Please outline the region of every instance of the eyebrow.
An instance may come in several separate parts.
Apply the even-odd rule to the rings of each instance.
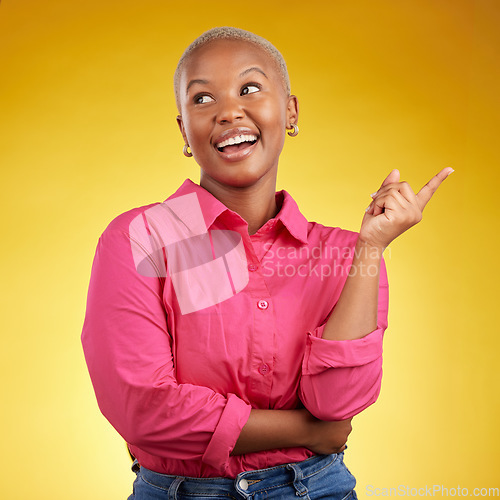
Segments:
[[[268,79],[268,77],[264,71],[258,67],[250,67],[242,72],[239,76],[240,78],[244,76],[253,71],[256,71],[260,73],[265,77]],[[192,79],[187,86],[186,90],[186,94],[187,94],[191,86],[195,84],[206,84],[210,83],[206,80],[202,79]]]
[[[253,71],[256,71],[260,73],[266,77],[267,78],[268,78],[266,74],[263,70],[258,67],[251,67],[241,72],[243,73],[240,73],[239,77],[242,77],[249,73]]]
[[[206,84],[210,83],[206,80],[200,79],[192,79],[187,86],[186,90],[186,94],[187,94],[191,86],[195,84]]]

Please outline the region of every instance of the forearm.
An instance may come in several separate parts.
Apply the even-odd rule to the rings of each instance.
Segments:
[[[350,340],[362,338],[377,328],[378,297],[380,268],[383,249],[371,246],[358,239],[355,247],[354,256],[350,271],[339,299],[324,329],[323,338],[330,340]]]
[[[283,448],[302,447],[307,448],[315,453],[322,454],[338,453],[344,450],[348,436],[352,429],[350,419],[340,421],[324,422],[314,417],[306,409],[292,410],[266,410],[252,409],[248,420],[241,432],[238,440],[231,454],[236,455]]]
[[[306,434],[306,410],[266,410],[252,409],[248,420],[245,426],[244,426],[233,450],[231,455],[237,455],[268,450],[304,446],[303,438]]]

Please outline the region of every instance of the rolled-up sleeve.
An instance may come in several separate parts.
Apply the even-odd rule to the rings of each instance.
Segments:
[[[99,406],[103,414],[129,444],[151,455],[179,460],[200,460],[221,472],[225,470],[231,452],[249,416],[251,407],[234,394],[222,395],[206,387],[178,383],[176,379],[171,335],[168,330],[167,313],[163,303],[164,277],[146,277],[137,272],[132,255],[129,234],[125,229],[108,227],[99,240],[92,268],[82,340],[86,360]]]
[[[335,341],[322,339],[325,324],[308,333],[302,368],[302,375],[299,391],[300,399],[308,410],[319,419],[331,421],[349,418],[357,414],[375,402],[380,392],[382,376],[382,345],[388,317],[388,284],[385,264],[383,260],[380,271],[379,286],[377,328],[361,339]]]

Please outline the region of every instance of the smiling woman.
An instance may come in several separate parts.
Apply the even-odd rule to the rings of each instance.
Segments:
[[[233,28],[218,28],[205,33],[188,48],[179,63],[175,77],[179,129],[200,168],[200,184],[188,180],[164,202],[130,210],[113,220],[100,238],[93,266],[82,339],[87,362],[101,411],[128,443],[137,477],[131,499],[235,497],[356,499],[355,479],[342,462],[352,418],[377,400],[380,389],[382,369],[382,339],[387,326],[388,286],[382,253],[390,242],[420,220],[424,206],[452,169],[443,169],[416,195],[395,169],[384,180],[364,214],[359,234],[307,221],[288,192],[276,192],[277,168],[287,129],[297,135],[298,101],[290,92],[286,67],[279,52],[261,37]]]

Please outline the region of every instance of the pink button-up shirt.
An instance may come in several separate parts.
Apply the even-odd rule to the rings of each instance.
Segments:
[[[229,456],[253,408],[286,410],[304,406],[321,420],[340,420],[357,414],[376,400],[380,390],[382,371],[382,338],[387,325],[388,289],[385,265],[381,267],[377,329],[360,340],[334,341],[321,339],[324,325],[339,298],[352,262],[357,233],[308,222],[286,190],[275,194],[280,212],[250,237],[247,223],[203,188],[188,179],[167,201],[134,209],[115,218],[100,237],[92,269],[82,340],[88,367],[101,411],[126,441],[141,465],[156,472],[197,477],[234,476],[243,471],[303,460],[314,454],[306,448],[288,448],[236,456]]]

